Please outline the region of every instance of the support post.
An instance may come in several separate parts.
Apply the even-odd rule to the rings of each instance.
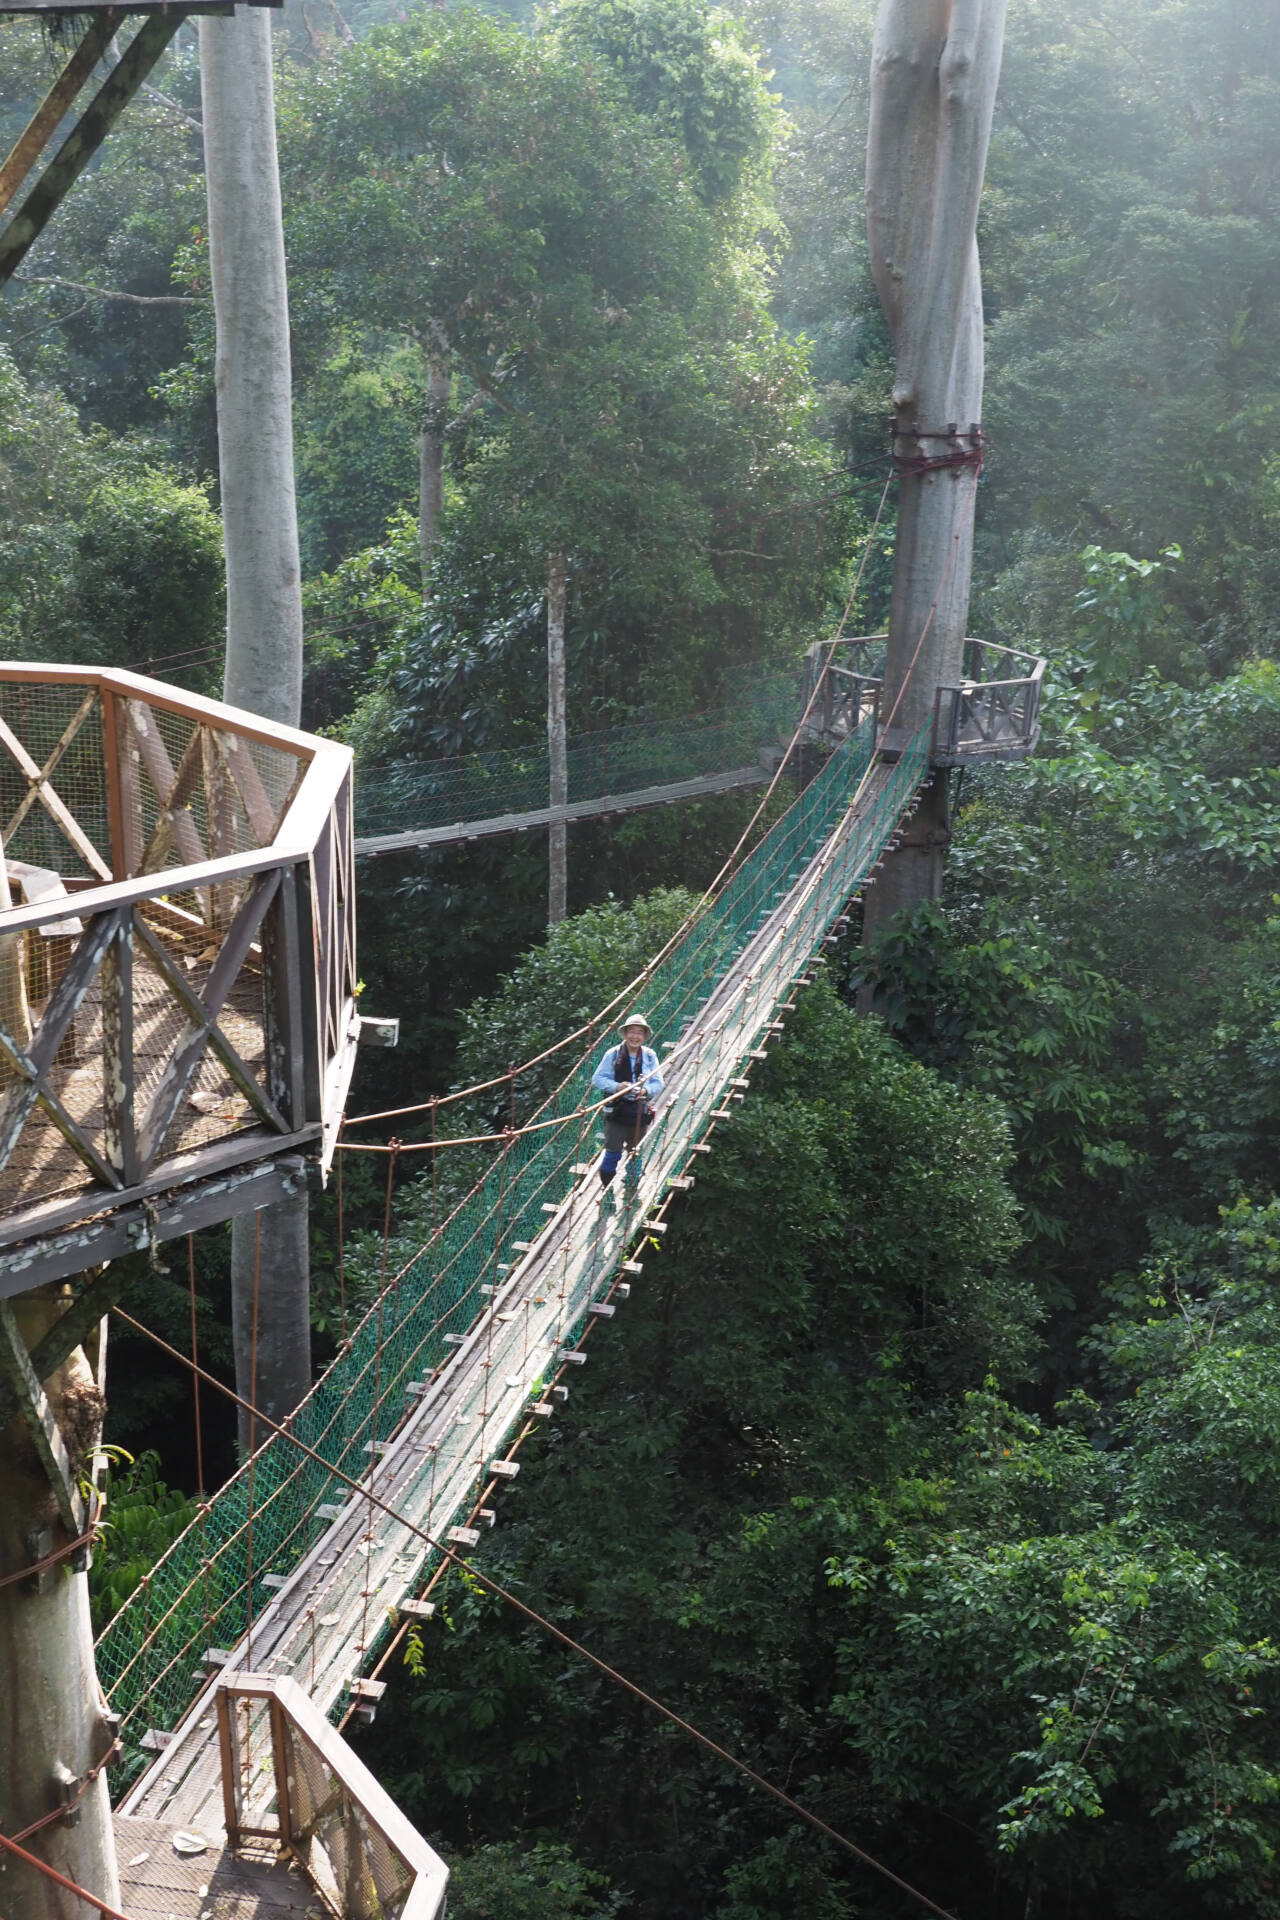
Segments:
[[[547,608],[548,703],[547,716],[550,779],[548,800],[552,809],[563,809],[568,803],[566,718],[565,632],[567,588],[565,556],[561,551],[548,555]],[[549,880],[548,923],[555,926],[567,916],[567,824],[562,818],[549,826]]]
[[[893,449],[901,481],[892,602],[883,696],[884,746],[899,748],[932,718],[938,687],[959,679],[969,601],[984,369],[982,294],[976,228],[1003,46],[1006,0],[881,0],[873,46],[867,177],[867,215],[872,266],[895,350]],[[942,883],[942,858],[905,847],[890,854],[866,901],[864,928],[867,938],[898,911],[935,896]],[[945,835],[945,775],[934,780],[929,836]]]

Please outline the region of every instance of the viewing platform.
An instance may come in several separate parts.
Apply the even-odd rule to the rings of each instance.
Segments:
[[[9,902],[0,897],[0,1298],[271,1202],[301,1176],[304,1156],[331,1156],[362,1025],[356,1011],[351,750],[129,673],[74,667],[0,665],[0,820]]]
[[[964,643],[961,677],[957,683],[940,687],[936,696],[929,757],[931,766],[949,768],[1025,759],[1033,752],[1039,737],[1042,689],[1045,665],[1043,658],[969,637]],[[887,637],[884,633],[816,644],[806,655],[805,701],[807,705],[828,665],[810,724],[813,741],[829,748],[850,736],[869,715],[880,725]]]

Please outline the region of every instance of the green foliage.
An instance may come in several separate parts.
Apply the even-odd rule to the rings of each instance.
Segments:
[[[81,646],[92,660],[147,670],[150,661],[162,663],[161,674],[212,691],[220,684],[223,629],[223,563],[221,522],[202,487],[176,485],[172,476],[151,467],[105,478],[88,495],[76,516],[76,554],[73,593]]]
[[[1022,1889],[1071,1886],[1081,1897],[1104,1890],[1114,1898],[1117,1875],[1152,1890],[1151,1912],[1194,1912],[1194,1888],[1213,1883],[1233,1907],[1272,1913],[1268,1879],[1280,1826],[1280,1783],[1265,1735],[1264,1708],[1275,1694],[1277,1655],[1268,1636],[1252,1637],[1248,1583],[1228,1555],[1188,1545],[1126,1499],[1130,1459],[1109,1460],[1067,1430],[1046,1433],[988,1392],[970,1396],[966,1417],[930,1464],[848,1523],[859,1544],[832,1561],[832,1579],[851,1599],[850,1625],[840,1653],[844,1684],[834,1706],[876,1789],[895,1802],[943,1808],[981,1833],[985,1847]],[[1143,1827],[1131,1827],[1132,1808],[1143,1809]]]
[[[787,654],[820,609],[843,554],[850,514],[832,502],[824,529],[806,506],[825,478],[804,351],[770,323],[752,222],[775,134],[760,73],[726,22],[670,0],[643,9],[557,16],[533,39],[472,10],[418,13],[319,69],[297,88],[284,121],[292,252],[305,288],[298,326],[323,367],[360,336],[364,366],[380,364],[381,342],[411,340],[421,359],[446,352],[457,377],[447,440],[450,490],[421,626],[404,629],[376,669],[387,747],[402,753],[505,744],[521,724],[539,723],[545,695],[538,667],[548,553],[564,551],[570,570],[570,710],[576,728],[603,712],[619,721],[647,698],[688,708],[713,697],[727,658]],[[333,491],[360,487],[329,411],[317,422],[314,459],[334,466]],[[696,165],[675,132],[688,118]]]
[[[538,1842],[526,1849],[507,1842],[484,1846],[451,1862],[448,1909],[452,1920],[605,1920],[626,1910],[626,1896],[610,1892],[607,1878],[580,1865],[566,1847]]]
[[[415,497],[417,485],[417,435],[425,403],[421,355],[401,344],[378,356],[365,352],[356,339],[342,339],[314,370],[305,387],[295,424],[295,447],[299,492],[299,533],[305,572],[313,573],[342,563],[362,549],[375,548],[396,512]]]
[[[127,1454],[108,1471],[105,1481],[105,1512],[88,1577],[94,1634],[99,1634],[155,1564],[160,1555],[196,1515],[197,1502],[166,1485],[160,1477],[160,1455],[148,1450],[133,1460]]]
[[[727,12],[687,0],[568,0],[555,13],[555,36],[573,55],[591,62],[631,112],[650,120],[685,151],[699,197],[712,208],[737,201],[766,184],[779,134],[777,111],[755,56],[742,41],[740,27]]]
[[[206,493],[103,435],[82,433],[66,403],[26,382],[8,357],[0,353],[0,644],[10,657],[145,666],[149,659],[165,660],[164,677],[206,688],[217,679],[208,662],[221,645],[222,605],[221,528]]]

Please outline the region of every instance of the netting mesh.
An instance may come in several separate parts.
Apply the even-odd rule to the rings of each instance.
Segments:
[[[570,803],[753,766],[761,752],[788,739],[795,724],[799,691],[795,675],[765,677],[743,688],[727,709],[676,722],[642,714],[625,727],[570,738],[568,749],[568,791]],[[533,741],[526,747],[471,754],[459,759],[394,763],[363,783],[357,795],[356,831],[360,837],[420,830],[547,807],[550,772],[546,741]]]
[[[317,1459],[276,1436],[231,1480],[159,1562],[98,1641],[99,1673],[123,1724],[128,1778],[143,1764],[137,1743],[146,1726],[172,1728],[193,1699],[202,1647],[235,1645],[287,1575],[326,1532],[349,1491],[333,1469],[358,1482],[369,1468],[371,1451],[398,1425],[410,1382],[437,1369],[483,1308],[484,1297],[548,1226],[546,1210],[563,1204],[594,1134],[594,1047],[576,1065],[540,1114],[542,1129],[517,1135],[437,1234],[411,1257],[292,1419],[292,1429]],[[842,746],[653,973],[646,990],[650,1019],[664,1038],[697,1031],[696,1052],[685,1049],[645,1151],[640,1198],[647,1201],[682,1161],[766,1023],[841,908],[880,856],[924,774],[927,744],[922,734],[896,765],[869,772],[874,742],[869,724]],[[541,1316],[534,1335],[508,1312],[488,1332],[493,1357],[459,1399],[446,1437],[402,1484],[435,1535],[474,1499],[476,1472],[529,1401],[561,1345],[577,1337],[600,1273],[622,1256],[632,1227],[622,1215],[604,1228],[595,1217],[581,1232],[569,1221],[555,1287],[531,1302]],[[375,1530],[389,1525],[370,1510],[367,1541],[324,1574],[334,1597],[290,1638],[273,1637],[273,1670],[293,1673],[330,1712],[344,1704],[351,1677],[367,1665],[390,1629],[389,1604],[423,1577],[432,1556],[420,1540],[387,1537],[374,1578]]]

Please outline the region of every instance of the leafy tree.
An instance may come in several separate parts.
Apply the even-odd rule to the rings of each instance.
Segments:
[[[118,1457],[105,1479],[105,1512],[90,1568],[89,1587],[94,1632],[99,1634],[167,1548],[195,1517],[196,1501],[167,1486],[160,1476],[160,1456],[153,1450],[135,1457]]]
[[[527,1849],[500,1843],[482,1847],[451,1862],[448,1909],[455,1920],[605,1920],[626,1910],[625,1896],[610,1892],[608,1879],[578,1864],[566,1848],[542,1842]]]
[[[575,62],[570,29],[529,40],[476,13],[423,14],[349,52],[299,89],[288,143],[296,255],[306,288],[300,312],[320,338],[336,324],[413,338],[428,358],[445,338],[460,379],[450,464],[456,492],[447,512],[424,624],[383,663],[394,749],[438,748],[440,726],[470,705],[457,692],[483,672],[485,723],[539,722],[543,704],[540,633],[548,554],[565,552],[570,565],[572,698],[577,716],[600,706],[603,657],[629,653],[628,685],[609,702],[619,715],[654,690],[683,705],[714,689],[729,650],[763,652],[762,631],[791,631],[817,606],[808,533],[798,541],[790,504],[820,475],[803,356],[769,325],[756,263],[692,189],[682,149]],[[686,42],[683,59],[717,57],[741,79],[744,55],[669,8],[656,22]],[[768,144],[758,77],[745,103],[756,149]],[[839,557],[839,514],[832,512],[831,555]]]
[[[130,447],[80,430],[71,409],[56,396],[27,383],[8,357],[0,353],[0,635],[11,658],[77,659],[144,668],[150,659],[165,661],[165,677],[206,689],[216,675],[212,658],[222,650],[221,530],[204,489],[186,484]]]

